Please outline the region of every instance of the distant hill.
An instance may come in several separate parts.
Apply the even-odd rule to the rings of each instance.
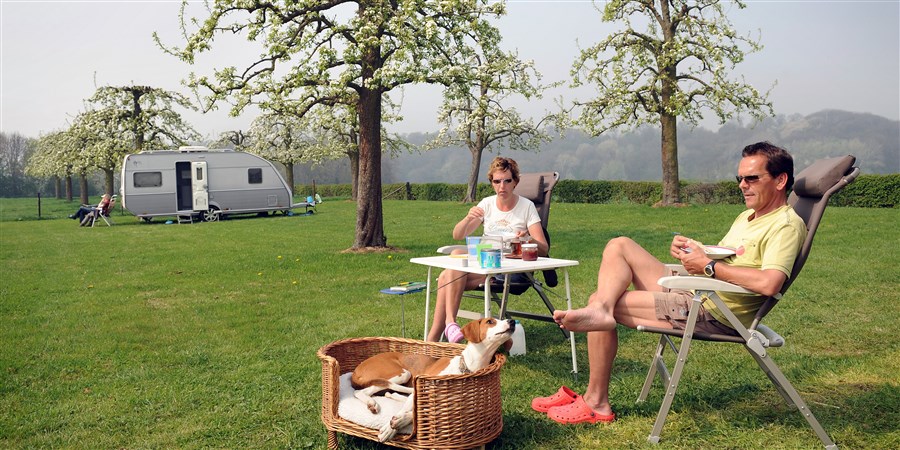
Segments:
[[[766,140],[787,149],[794,155],[797,171],[823,157],[851,154],[856,155],[864,174],[900,173],[900,122],[875,115],[834,110],[826,110],[809,115],[779,116],[767,120],[753,127],[735,122],[728,123],[717,130],[679,128],[679,174],[682,180],[707,181],[731,179],[735,173],[740,151],[746,144]],[[483,157],[481,178],[486,177],[485,168],[498,152],[517,160],[523,171],[557,170],[564,179],[645,181],[661,179],[659,131],[655,128],[647,127],[633,132],[612,133],[592,138],[577,130],[568,131],[565,136],[543,145],[539,152],[511,151],[497,147]],[[401,155],[392,159],[386,157],[383,161],[383,183],[414,182],[465,183],[471,155],[465,148],[453,148]],[[317,183],[345,183],[349,181],[349,164],[345,160],[299,169],[297,181],[303,183],[314,178]],[[418,133],[403,136],[415,146],[426,142],[432,135]]]

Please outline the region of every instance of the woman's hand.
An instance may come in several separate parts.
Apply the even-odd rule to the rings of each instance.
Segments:
[[[476,220],[479,222],[483,222],[485,213],[483,209],[477,206],[473,206],[466,215],[466,219],[471,220]]]

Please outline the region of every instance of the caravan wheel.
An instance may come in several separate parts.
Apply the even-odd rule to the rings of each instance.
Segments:
[[[203,221],[208,222],[213,222],[218,221],[220,216],[218,208],[214,206],[210,206],[206,212],[201,213]]]

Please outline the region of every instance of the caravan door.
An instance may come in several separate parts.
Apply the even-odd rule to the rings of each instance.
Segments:
[[[208,211],[209,207],[209,202],[207,176],[207,162],[202,161],[198,162],[191,162],[192,200],[192,206],[194,211]]]

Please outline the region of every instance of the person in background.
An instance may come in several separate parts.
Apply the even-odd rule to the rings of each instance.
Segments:
[[[554,311],[554,319],[562,329],[586,332],[590,371],[588,385],[583,397],[564,386],[551,396],[534,398],[531,407],[559,423],[584,423],[611,422],[616,419],[609,400],[609,386],[612,368],[618,346],[617,323],[632,328],[642,325],[663,328],[684,329],[693,295],[691,291],[665,290],[656,282],[667,273],[664,264],[628,237],[619,237],[609,241],[604,249],[598,273],[597,290],[591,295],[587,306],[580,309]],[[674,236],[669,252],[691,275],[702,275],[733,283],[758,293],[758,295],[717,293],[745,326],[750,326],[755,314],[767,297],[777,294],[787,279],[807,233],[805,223],[787,203],[787,195],[794,181],[792,156],[786,151],[765,141],[744,147],[738,169],[737,180],[748,209],[739,215],[718,245],[736,248],[736,254],[721,261],[711,260],[706,254],[701,243],[680,235]],[[738,335],[710,299],[703,303],[696,326],[700,330],[713,333]]]
[[[85,226],[92,213],[96,210],[104,211],[109,206],[110,200],[109,194],[103,194],[100,201],[97,206],[82,205],[74,214],[68,216],[69,218],[78,220],[81,226]]]
[[[472,207],[464,218],[457,223],[452,232],[453,239],[463,240],[474,232],[479,226],[483,225],[483,235],[490,236],[521,237],[528,234],[537,245],[539,255],[546,256],[550,250],[543,231],[540,218],[534,205],[530,200],[513,193],[519,181],[519,167],[513,159],[497,157],[491,163],[487,177],[496,194],[482,199],[477,206]],[[456,320],[464,290],[477,289],[485,280],[485,276],[446,269],[438,276],[438,286],[433,323],[426,338],[427,341],[438,341],[443,333],[449,342],[459,342],[463,337],[460,327]],[[518,277],[527,277],[522,274],[517,274]]]

